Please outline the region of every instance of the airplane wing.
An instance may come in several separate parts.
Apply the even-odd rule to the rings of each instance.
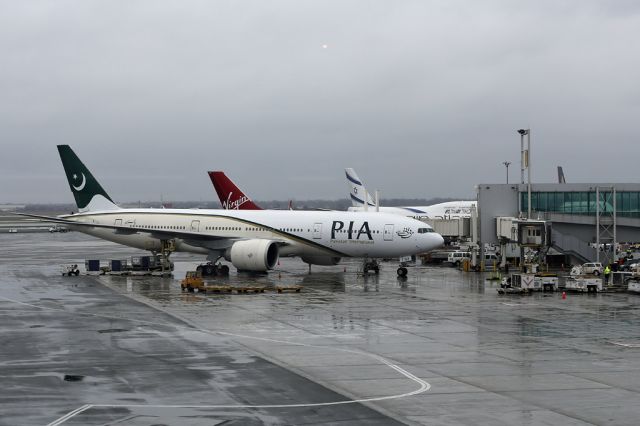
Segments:
[[[143,233],[148,234],[154,238],[167,240],[175,238],[179,238],[188,244],[213,250],[218,250],[230,247],[236,241],[242,240],[245,238],[231,238],[227,236],[219,236],[184,230],[160,229],[149,229],[135,226],[115,225],[98,224],[87,222],[82,222],[59,217],[22,213],[13,213],[18,215],[66,225],[73,227],[110,229],[119,234],[128,235],[139,233]],[[287,240],[270,239],[282,246],[290,244]]]

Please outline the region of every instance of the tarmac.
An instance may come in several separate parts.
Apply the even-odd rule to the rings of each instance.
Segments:
[[[212,282],[233,285],[303,285],[302,293],[205,294],[181,292],[179,281],[202,258],[176,252],[174,278],[101,276],[61,277],[60,263],[84,264],[84,258],[119,259],[144,253],[76,233],[59,234],[2,234],[0,257],[0,425],[257,425],[346,424],[506,425],[638,425],[640,410],[640,295],[623,293],[583,294],[538,293],[528,296],[498,295],[495,282],[485,280],[487,274],[465,273],[449,267],[411,266],[407,281],[396,278],[396,262],[384,262],[380,276],[362,276],[355,260],[331,267],[313,267],[311,273],[299,259],[282,259],[274,272],[260,276],[235,273]]]

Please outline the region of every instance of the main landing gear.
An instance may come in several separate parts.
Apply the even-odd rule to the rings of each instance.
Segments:
[[[222,264],[218,262],[219,257],[215,262],[208,262],[204,264],[197,266],[196,271],[200,273],[200,276],[204,277],[215,276],[228,276],[230,271],[229,266]]]
[[[375,259],[371,259],[365,258],[363,262],[363,274],[367,275],[370,271],[377,275],[378,275],[380,270],[380,266],[379,262]],[[398,277],[406,277],[408,273],[405,262],[402,262],[398,268],[397,273]]]
[[[371,270],[374,274],[378,275],[379,274],[380,266],[378,261],[374,259],[369,259],[365,258],[363,262],[363,273],[368,274]]]

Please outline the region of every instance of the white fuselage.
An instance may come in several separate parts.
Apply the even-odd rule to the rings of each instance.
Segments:
[[[162,209],[120,209],[80,213],[60,217],[68,220],[119,227],[118,229],[70,225],[76,230],[100,238],[129,246],[147,250],[159,250],[162,240],[174,240],[176,250],[205,254],[220,252],[229,248],[235,241],[257,239],[271,240],[280,242],[280,256],[317,256],[370,257],[374,258],[406,256],[434,249],[443,243],[442,237],[425,224],[410,218],[389,214],[372,212],[368,213],[309,211]],[[121,227],[131,228],[131,233]]]
[[[474,201],[451,201],[425,206],[389,207],[379,207],[379,212],[400,215],[410,217],[418,220],[429,219],[455,219],[463,217],[470,217],[472,208],[476,208],[478,204]],[[369,206],[366,210],[362,204],[361,206],[349,207],[347,211],[360,212],[367,211],[371,212],[376,210],[376,206]]]

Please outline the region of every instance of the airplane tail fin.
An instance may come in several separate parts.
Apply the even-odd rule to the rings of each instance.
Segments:
[[[368,206],[375,206],[375,202],[371,194],[367,192],[362,182],[357,175],[354,169],[350,168],[345,169],[346,176],[350,190],[350,197],[352,201],[352,205],[355,207],[360,207],[364,206],[365,202],[364,198],[366,195],[367,201]]]
[[[104,210],[113,210],[119,208],[113,201],[87,168],[78,157],[69,145],[57,145],[58,150],[68,181],[72,193],[73,193],[79,211]]]
[[[558,183],[562,184],[566,183],[565,175],[564,175],[562,166],[557,166],[558,176]]]
[[[249,198],[221,171],[209,171],[208,173],[220,200],[223,209],[238,210],[262,210]]]

